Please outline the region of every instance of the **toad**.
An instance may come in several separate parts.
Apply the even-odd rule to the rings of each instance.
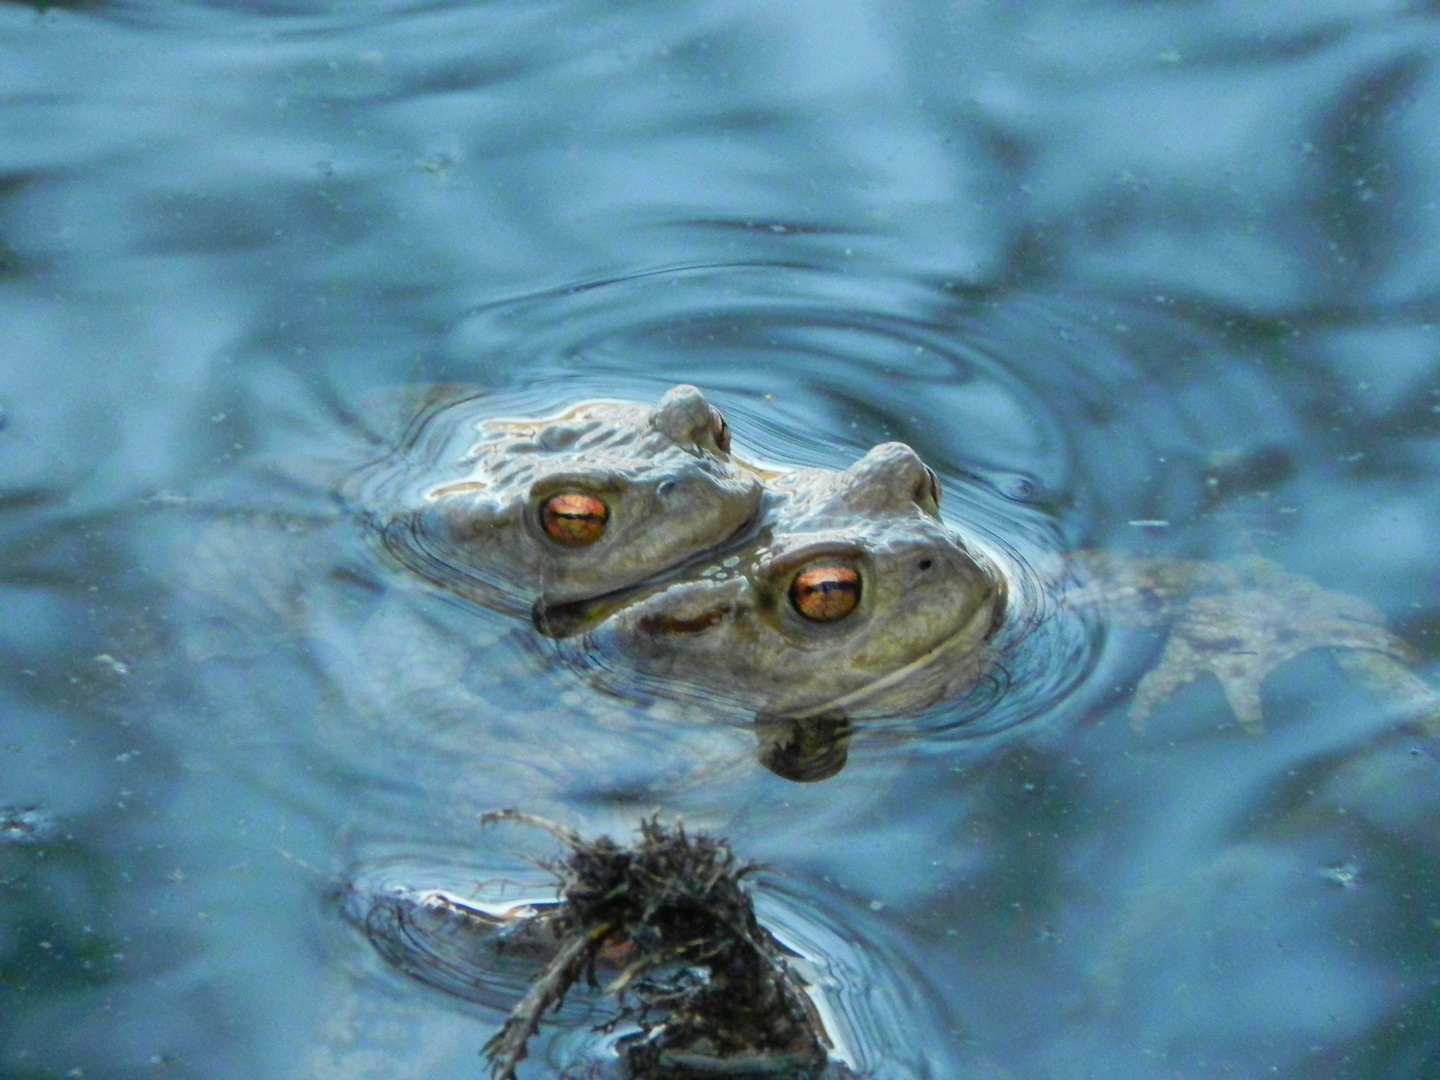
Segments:
[[[483,399],[463,400],[422,414],[398,449],[352,478],[346,493],[362,507],[389,555],[432,584],[485,605],[519,613],[538,597],[552,603],[576,602],[634,585],[695,558],[738,533],[756,516],[763,492],[758,476],[731,458],[729,430],[723,416],[691,385],[672,388],[653,406],[623,401],[589,401],[535,420],[494,417]]]
[[[941,700],[975,681],[984,663],[985,645],[1004,617],[1007,580],[995,554],[962,537],[940,519],[938,479],[909,446],[889,442],[876,447],[845,471],[807,469],[771,475],[775,503],[754,540],[720,561],[704,564],[679,578],[626,598],[596,620],[587,642],[654,676],[700,686],[764,717],[842,714],[848,717],[895,714]],[[542,617],[540,627],[556,634],[555,623]]]

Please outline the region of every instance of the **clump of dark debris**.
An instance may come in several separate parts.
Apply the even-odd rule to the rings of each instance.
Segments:
[[[560,1005],[569,989],[582,978],[595,986],[597,960],[620,971],[604,988],[617,999],[618,1013],[600,1031],[631,1023],[640,1029],[621,1038],[618,1048],[627,1071],[639,1080],[738,1075],[803,1078],[819,1076],[826,1066],[828,1038],[795,973],[786,965],[783,947],[758,923],[744,878],[757,867],[737,861],[725,841],[660,823],[657,817],[642,821],[637,842],[628,848],[604,836],[588,842],[573,831],[515,810],[485,814],[482,822],[512,821],[539,827],[563,841],[571,851],[550,866],[559,876],[560,902],[545,916],[559,943],[554,955],[485,1050],[496,1080],[511,1080],[544,1013]]]

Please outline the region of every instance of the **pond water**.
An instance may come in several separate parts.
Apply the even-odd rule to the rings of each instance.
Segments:
[[[1041,618],[984,710],[964,701],[857,730],[845,769],[824,783],[792,784],[757,766],[747,725],[699,700],[630,693],[623,670],[581,670],[519,620],[453,603],[381,563],[335,486],[397,437],[403,388],[446,382],[525,413],[597,396],[650,400],[691,381],[727,412],[742,457],[838,469],[883,440],[908,441],[943,478],[948,520],[1038,565],[1086,548],[1216,560],[1256,554],[1380,609],[1434,682],[1440,641],[1440,129],[1440,9],[1427,2],[704,2],[72,2],[0,5],[0,862],[0,1077],[481,1077],[479,1049],[503,1016],[396,974],[344,920],[332,894],[341,876],[520,879],[553,842],[475,819],[505,805],[621,836],[653,810],[729,836],[741,856],[763,862],[761,912],[825,984],[850,1065],[873,1077],[1426,1077],[1440,1074],[1440,747],[1393,702],[1351,682],[1323,649],[1283,665],[1264,685],[1265,731],[1242,731],[1213,680],[1195,680],[1135,730],[1128,698],[1160,647],[1159,633]],[[583,1070],[607,1053],[577,1005],[521,1075]]]

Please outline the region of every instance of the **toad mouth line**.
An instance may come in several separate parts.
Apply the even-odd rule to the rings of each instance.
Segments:
[[[641,633],[654,637],[676,634],[690,634],[699,633],[720,623],[731,613],[731,607],[725,606],[691,618],[682,618],[663,614],[646,616],[639,620],[638,629]]]

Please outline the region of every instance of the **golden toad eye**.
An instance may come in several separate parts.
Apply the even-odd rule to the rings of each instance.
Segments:
[[[857,608],[861,593],[861,580],[858,571],[852,566],[842,563],[822,563],[808,566],[796,576],[789,589],[790,602],[798,614],[811,621],[830,622],[845,618]]]
[[[581,547],[593,544],[603,536],[609,516],[608,506],[594,495],[579,493],[561,493],[549,497],[542,504],[540,514],[542,527],[549,538],[562,546]]]
[[[731,444],[730,431],[727,423],[720,411],[711,407],[711,432],[714,443],[720,452],[728,454]]]

